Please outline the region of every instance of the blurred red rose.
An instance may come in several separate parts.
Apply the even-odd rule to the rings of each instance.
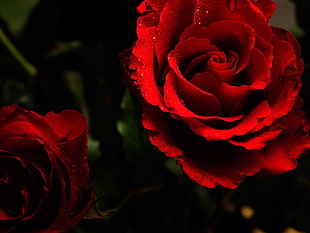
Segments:
[[[88,187],[89,168],[87,158],[87,125],[84,117],[76,111],[66,110],[58,114],[51,112],[44,116],[40,116],[34,112],[25,110],[15,105],[0,107],[0,232],[68,232],[80,221],[92,202],[93,198],[93,189]]]
[[[133,89],[143,97],[143,126],[150,131],[150,141],[169,157],[178,157],[178,162],[189,177],[205,187],[213,187],[218,185],[230,188],[236,188],[244,176],[251,176],[261,171],[278,174],[295,168],[297,158],[309,148],[308,122],[305,118],[302,109],[302,101],[298,95],[301,84],[300,78],[303,71],[300,46],[294,37],[287,31],[267,24],[275,9],[274,1],[268,0],[144,0],[138,8],[141,15],[137,21],[137,41],[132,50],[127,50],[120,55]]]

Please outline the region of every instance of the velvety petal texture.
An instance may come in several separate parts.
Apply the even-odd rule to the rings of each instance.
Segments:
[[[83,217],[93,200],[93,189],[88,187],[89,170],[87,156],[87,125],[84,117],[78,112],[71,110],[65,110],[58,114],[51,112],[44,116],[39,115],[34,112],[26,110],[15,104],[0,108],[0,216],[0,232],[69,232]]]
[[[218,185],[229,188],[236,188],[244,176],[250,176],[260,172],[278,174],[296,168],[296,159],[308,150],[310,141],[308,122],[304,115],[302,101],[298,95],[301,85],[301,77],[304,67],[299,44],[291,34],[283,29],[267,24],[276,7],[275,3],[271,0],[144,0],[138,8],[141,15],[137,21],[137,40],[133,48],[120,54],[127,80],[131,90],[143,100],[143,126],[150,131],[150,142],[169,157],[177,157],[178,163],[189,177],[201,185],[212,188]],[[286,140],[293,141],[285,145]]]

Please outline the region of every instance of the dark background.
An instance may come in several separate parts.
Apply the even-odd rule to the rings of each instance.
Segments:
[[[0,27],[25,58],[36,70],[35,74],[29,73],[25,65],[21,65],[3,43],[0,43],[0,104],[5,105],[17,102],[23,107],[34,110],[41,114],[51,111],[58,112],[66,108],[79,110],[87,117],[89,124],[89,159],[91,171],[91,186],[96,187],[97,205],[103,217],[92,218],[97,214],[91,213],[71,233],[99,232],[110,233],[253,233],[279,233],[310,232],[310,163],[309,154],[302,157],[297,168],[280,176],[266,177],[248,177],[237,190],[207,189],[199,186],[184,176],[173,160],[167,158],[148,143],[146,131],[142,129],[140,121],[141,117],[140,103],[128,92],[123,81],[118,57],[118,53],[131,46],[135,39],[135,22],[138,14],[135,9],[140,0],[87,1],[73,0],[0,0]],[[296,0],[296,17],[299,28],[290,28],[300,41],[306,65],[301,93],[305,101],[305,108],[310,110],[309,77],[309,65],[310,53],[308,44],[310,31],[309,8],[306,0]]]

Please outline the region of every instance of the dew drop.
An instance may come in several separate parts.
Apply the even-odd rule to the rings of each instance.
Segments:
[[[139,83],[137,82],[140,80],[135,79],[133,81],[132,79],[132,83],[135,85]]]
[[[75,164],[72,164],[72,170],[76,170],[77,168]]]

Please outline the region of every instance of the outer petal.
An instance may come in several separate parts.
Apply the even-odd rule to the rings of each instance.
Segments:
[[[250,150],[259,150],[264,148],[269,141],[276,139],[283,130],[281,127],[276,127],[276,129],[267,129],[262,132],[254,133],[256,134],[244,135],[245,139],[244,140],[242,136],[239,137],[241,138],[235,137],[229,140],[230,143],[234,145],[243,146],[245,149]]]
[[[68,190],[64,195],[67,195],[66,211],[62,214],[66,216],[57,216],[64,219],[57,223],[61,225],[65,218],[71,218],[66,220],[73,223],[72,227],[75,222],[80,220],[80,216],[79,212],[87,210],[93,198],[93,193],[92,189],[88,188],[89,175],[89,171],[87,155],[87,126],[85,117],[76,111],[66,110],[58,114],[50,112],[44,117],[45,119],[60,138],[59,146],[62,152],[62,153],[56,156],[61,161],[62,165],[58,168],[59,176],[62,176],[66,180],[64,188]]]
[[[159,22],[157,26],[157,32],[155,38],[155,50],[158,63],[158,68],[157,72],[161,73],[162,68],[166,61],[168,52],[173,49],[178,40],[180,35],[186,27],[192,23],[193,19],[194,11],[196,3],[196,0],[189,0],[185,1],[181,0],[171,0],[166,3],[163,9],[160,16]]]
[[[184,171],[188,176],[199,184],[207,187],[212,188],[218,185],[228,188],[236,188],[242,180],[243,176],[251,176],[258,172],[260,169],[262,157],[259,151],[249,151],[237,146],[233,146],[224,141],[216,142],[210,142],[197,136],[193,136],[187,135],[178,136],[184,152],[184,156],[179,158],[178,162],[182,167]]]
[[[300,110],[302,102],[300,98],[297,98],[295,104],[294,109],[279,123],[284,127],[284,131],[280,134],[278,138],[270,142],[266,148],[261,151],[264,157],[262,169],[272,174],[280,174],[286,171],[291,170],[295,168],[297,163],[296,161],[304,152],[310,148],[309,121],[305,117],[305,113]]]
[[[164,5],[167,1],[168,0],[144,0],[137,8],[138,12],[141,14],[143,14],[151,12],[161,12]]]
[[[143,116],[142,120],[143,126],[147,129],[151,131],[149,138],[150,142],[160,150],[170,157],[175,157],[179,156],[183,154],[182,150],[177,146],[170,131],[169,125],[165,117],[165,113],[161,112],[157,107],[152,106],[145,102],[143,102]]]
[[[291,45],[294,51],[297,58],[300,58],[301,56],[301,49],[300,45],[296,39],[292,34],[285,30],[281,28],[273,26],[271,26],[271,27],[273,34],[274,35],[276,40],[279,41],[279,40],[286,41]]]
[[[0,126],[1,128],[0,141],[5,140],[9,137],[14,136],[27,136],[44,139],[51,144],[57,144],[58,140],[57,136],[43,118],[43,117],[33,111],[29,111],[19,107],[17,104],[6,106],[0,108]]]
[[[254,1],[256,5],[262,12],[265,16],[266,17],[266,21],[268,22],[273,14],[274,14],[276,7],[276,3],[271,0],[257,0],[259,1]]]
[[[253,110],[241,120],[235,126],[228,129],[216,129],[211,127],[196,119],[190,118],[184,118],[182,119],[185,123],[189,125],[192,130],[197,134],[203,137],[207,140],[213,141],[222,140],[227,140],[231,138],[236,135],[241,136],[239,135],[244,135],[249,132],[254,128],[255,128],[261,118],[264,118],[270,114],[270,109],[266,101],[262,101],[261,103],[257,105],[255,109]]]
[[[265,97],[268,101],[270,105],[271,110],[271,114],[258,124],[254,131],[257,131],[261,129],[265,126],[269,126],[277,119],[287,114],[292,108],[294,104],[297,95],[301,86],[300,78],[303,70],[303,64],[300,59],[295,57],[294,50],[290,44],[286,41],[281,40],[274,43],[274,53],[278,55],[275,57],[273,62],[273,66],[271,70],[271,83],[266,89],[265,93]]]
[[[166,63],[167,55],[168,51],[173,48],[174,44],[178,39],[178,35],[182,32],[184,27],[192,22],[193,13],[190,9],[194,10],[195,4],[195,0],[190,0],[185,2],[179,3],[180,0],[163,1],[163,0],[157,2],[152,0],[153,1],[145,1],[140,5],[139,9],[141,12],[147,10],[147,14],[139,17],[137,27],[137,31],[138,39],[132,53],[131,62],[128,69],[136,71],[132,74],[132,78],[140,88],[142,96],[152,105],[159,105],[164,109],[162,101],[161,91],[158,87],[162,81],[163,67]]]
[[[137,33],[138,39],[132,51],[130,59],[130,63],[128,69],[132,71],[131,78],[139,88],[143,97],[150,103],[154,105],[162,105],[162,99],[160,91],[157,86],[155,78],[155,66],[156,62],[154,39],[156,35],[156,28],[160,15],[160,13],[166,2],[165,0],[155,1],[151,0],[142,2],[138,9],[145,14],[139,17],[137,21]]]
[[[44,118],[49,125],[52,129],[57,135],[60,139],[65,141],[68,140],[70,141],[75,139],[87,133],[87,124],[84,116],[76,111],[72,110],[65,110],[57,114],[53,112],[49,112]],[[84,145],[86,144],[84,141]]]
[[[225,20],[233,20],[238,21],[251,26],[255,29],[255,32],[270,42],[272,40],[272,36],[270,28],[266,23],[266,17],[258,7],[250,0],[245,0],[241,1],[235,0],[219,0],[215,1],[197,0],[197,4],[195,14],[194,23],[198,24],[202,26],[207,26],[214,22]]]

